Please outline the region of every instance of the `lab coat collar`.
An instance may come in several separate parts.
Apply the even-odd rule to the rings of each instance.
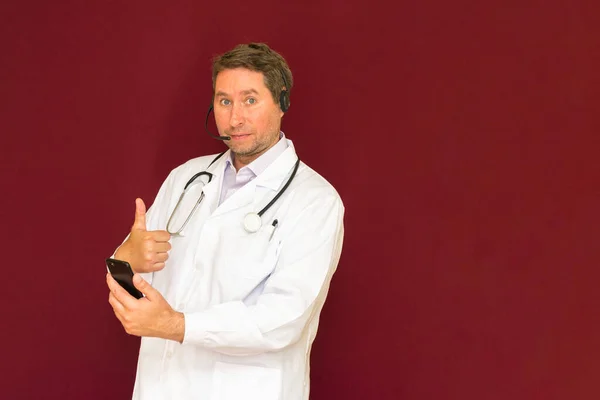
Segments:
[[[280,131],[280,134],[278,142],[259,157],[236,172],[239,173],[243,169],[249,169],[255,178],[264,172],[270,164],[271,164],[288,148],[288,142],[285,137],[284,133]],[[224,171],[226,172],[229,168],[233,168],[233,156],[231,152],[228,152],[226,156]]]
[[[263,173],[256,177],[254,181],[257,186],[265,187],[274,190],[278,190],[283,185],[283,181],[288,177],[297,159],[298,158],[291,140],[285,139],[288,143],[287,149],[264,170]]]
[[[255,208],[260,207],[260,203],[264,202],[265,190],[270,192],[279,190],[284,185],[286,180],[290,175],[292,169],[295,163],[298,158],[291,140],[287,139],[288,144],[288,148],[275,160],[265,169],[265,171],[244,186],[217,207],[222,185],[225,162],[224,157],[217,162],[211,168],[214,174],[213,180],[203,188],[206,197],[205,199],[211,206],[211,210],[217,215],[254,203]]]

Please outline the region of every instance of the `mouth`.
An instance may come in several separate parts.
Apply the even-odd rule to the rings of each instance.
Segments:
[[[240,134],[233,134],[229,135],[231,138],[231,140],[239,140],[244,139],[250,136],[250,134],[242,133],[238,133]]]

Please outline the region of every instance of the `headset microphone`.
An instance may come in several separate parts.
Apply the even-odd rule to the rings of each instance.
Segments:
[[[205,129],[208,134],[212,137],[218,140],[229,140],[232,138],[229,136],[225,136],[215,135],[211,133],[210,132],[208,129],[208,121],[210,114],[213,110],[213,105],[211,104],[209,108],[206,116],[205,125]]]

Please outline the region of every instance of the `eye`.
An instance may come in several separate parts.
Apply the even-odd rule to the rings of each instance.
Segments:
[[[218,102],[222,105],[225,106],[227,106],[231,104],[230,100],[226,99],[222,99]]]
[[[251,97],[246,100],[246,103],[251,105],[256,103],[258,101],[255,98]]]

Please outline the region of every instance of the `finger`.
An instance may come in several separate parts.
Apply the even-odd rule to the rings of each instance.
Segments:
[[[120,321],[125,312],[125,308],[123,306],[116,298],[112,292],[109,292],[109,297],[108,301],[110,305],[111,305],[115,314]]]
[[[123,320],[119,313],[117,313],[113,308],[113,313],[120,323],[123,324]]]
[[[160,242],[158,243],[154,243],[152,247],[152,251],[158,253],[165,253],[171,250],[171,246],[169,242]]]
[[[115,282],[116,284],[116,282],[110,273],[109,271],[106,276],[106,282],[109,289],[112,293],[112,289]]]
[[[106,277],[106,279],[107,285],[110,291],[110,293],[114,293],[119,290],[120,286],[112,276],[109,272]]]
[[[161,253],[155,253],[153,260],[154,264],[159,263],[165,263],[169,257],[168,253],[167,252],[163,252]]]
[[[163,252],[161,253],[154,253],[151,255],[151,259],[148,263],[148,267],[152,269],[154,271],[156,267],[155,264],[160,263],[164,264],[167,260],[169,256],[167,252]]]
[[[109,302],[113,308],[113,312],[115,316],[121,324],[126,331],[127,331],[126,325],[127,321],[126,317],[126,313],[123,307],[122,306],[110,292],[109,297]]]
[[[135,202],[136,206],[134,224],[133,222],[132,230],[146,231],[146,208],[144,203],[141,198],[137,198]]]
[[[159,263],[154,263],[151,268],[152,272],[154,272],[162,270],[165,266],[166,264],[163,262],[157,262]]]
[[[159,271],[165,267],[165,262],[160,261],[156,262],[151,259],[146,264],[142,272],[140,273],[150,273]],[[159,253],[162,254],[166,254],[164,253]]]
[[[153,239],[157,242],[167,242],[170,240],[171,236],[167,231],[163,230],[158,230],[154,231],[151,231],[151,235]]]
[[[147,300],[154,301],[162,299],[162,296],[146,281],[138,274],[134,274],[133,281],[134,285],[138,290],[144,294]]]

